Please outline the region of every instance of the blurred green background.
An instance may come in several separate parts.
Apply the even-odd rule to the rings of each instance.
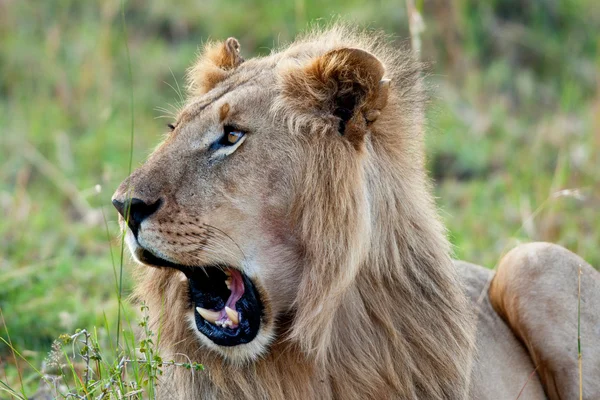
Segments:
[[[114,264],[119,265],[120,243],[116,217],[109,198],[128,170],[133,96],[133,165],[139,165],[159,140],[179,99],[175,89],[184,83],[185,70],[194,59],[199,45],[208,39],[239,38],[244,56],[267,54],[272,47],[289,41],[311,23],[323,23],[339,18],[392,34],[399,46],[410,44],[405,0],[342,1],[186,0],[175,2],[148,0],[114,1],[50,0],[46,1],[0,0],[0,309],[0,336],[7,337],[7,328],[14,345],[35,365],[40,365],[54,339],[61,333],[102,325],[116,319],[117,301]],[[422,39],[422,58],[430,64],[427,79],[431,99],[428,114],[427,142],[430,171],[436,182],[436,193],[457,257],[492,267],[501,255],[520,241],[543,240],[560,243],[600,266],[600,10],[597,0],[432,0],[416,3],[426,24]],[[14,382],[16,374],[10,350],[0,342],[0,380]],[[127,295],[132,287],[126,267],[124,291]],[[127,43],[133,72],[129,77]]]

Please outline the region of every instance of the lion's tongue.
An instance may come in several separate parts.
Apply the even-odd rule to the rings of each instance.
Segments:
[[[228,276],[227,281],[229,281],[228,286],[231,292],[229,297],[227,300],[224,308],[218,311],[209,310],[198,307],[196,309],[199,314],[206,320],[218,326],[224,327],[235,328],[239,325],[239,314],[235,308],[236,302],[244,295],[244,286],[241,274],[238,270],[232,269],[228,269],[227,272]]]
[[[238,300],[243,296],[244,292],[244,286],[241,273],[238,270],[230,269],[228,271],[230,274],[231,281],[229,289],[230,289],[231,293],[225,305],[232,309],[235,309],[235,305]]]

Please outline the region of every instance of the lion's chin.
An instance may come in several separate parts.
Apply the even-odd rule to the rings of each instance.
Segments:
[[[203,345],[221,355],[227,361],[235,365],[241,366],[255,361],[264,355],[267,351],[273,339],[273,334],[271,329],[263,326],[253,340],[250,342],[233,346],[222,346],[217,344],[197,329],[196,318],[195,313],[190,312],[188,316],[188,321],[190,330],[199,340]]]
[[[189,300],[189,313],[187,317],[190,328],[203,344],[219,353],[230,361],[238,364],[253,361],[264,353],[272,339],[265,314],[265,310],[259,291],[251,278],[236,268],[230,266],[217,264],[198,266],[190,266],[182,265],[166,259],[154,252],[144,248],[134,239],[127,241],[135,260],[144,265],[157,268],[170,268],[178,270],[185,275],[189,286],[185,297]]]

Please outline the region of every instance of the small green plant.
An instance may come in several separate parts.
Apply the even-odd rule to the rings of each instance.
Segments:
[[[143,303],[140,309],[142,316],[139,325],[140,329],[139,340],[132,334],[133,329],[127,331],[123,338],[123,345],[115,350],[102,334],[95,330],[91,332],[85,329],[78,329],[72,334],[63,334],[54,342],[39,374],[41,380],[39,388],[33,398],[39,399],[104,399],[117,398],[142,399],[155,398],[158,379],[163,373],[164,368],[186,368],[192,373],[205,369],[201,363],[184,363],[163,360],[159,354],[157,346],[158,338],[156,333],[149,328],[148,307]],[[25,392],[20,393],[3,384],[0,389],[14,398],[26,399]],[[14,348],[13,351],[18,357],[22,357]]]

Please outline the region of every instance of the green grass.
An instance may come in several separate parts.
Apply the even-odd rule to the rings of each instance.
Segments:
[[[121,296],[114,292],[120,277],[121,238],[109,197],[126,175],[131,161],[138,166],[162,136],[169,118],[159,118],[180,98],[174,89],[184,83],[184,71],[194,59],[198,46],[208,38],[238,37],[245,57],[267,53],[272,46],[289,41],[311,21],[340,17],[391,33],[400,46],[408,36],[404,1],[381,0],[369,3],[337,0],[326,3],[302,0],[274,3],[263,0],[218,2],[185,0],[174,4],[157,0],[125,2],[123,15],[120,1],[54,0],[46,3],[17,1],[0,3],[0,280],[1,338],[10,340],[19,353],[38,369],[59,335],[86,328],[104,352],[114,347],[119,309],[125,322],[121,341],[124,349],[138,347],[131,334],[140,313],[124,300],[122,310],[118,303],[132,292],[126,253]],[[547,240],[567,246],[596,266],[600,265],[600,92],[600,37],[600,12],[594,0],[542,1],[525,6],[515,0],[456,0],[454,11],[424,1],[423,59],[432,63],[427,80],[431,90],[427,135],[429,167],[436,180],[436,193],[457,257],[492,267],[503,253],[520,241]],[[28,396],[36,390],[40,376],[22,360],[16,365],[8,345],[0,342],[0,379],[19,391],[21,378]],[[114,367],[120,353],[105,354],[107,371]]]

